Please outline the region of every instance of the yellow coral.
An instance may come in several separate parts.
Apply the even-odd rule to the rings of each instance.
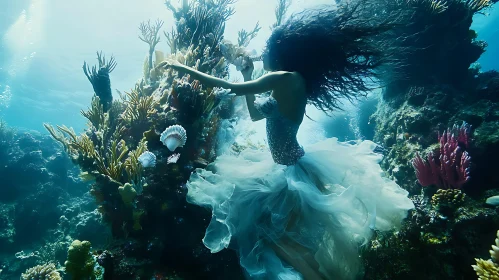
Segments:
[[[125,92],[127,98],[124,102],[127,106],[123,115],[123,119],[132,124],[137,123],[143,122],[147,121],[152,114],[156,113],[155,105],[157,105],[157,101],[151,96],[147,96],[144,91],[144,86],[143,82],[136,84],[134,89],[130,92]]]
[[[106,125],[106,115],[104,111],[103,106],[100,101],[100,99],[98,96],[94,95],[91,102],[91,106],[87,111],[81,110],[80,112],[84,117],[88,119],[91,126],[95,127],[96,131],[102,128]]]
[[[126,183],[124,186],[120,186],[118,189],[119,192],[125,205],[130,206],[133,202],[137,194],[135,190],[130,183]]]
[[[87,241],[74,240],[71,244],[68,250],[68,254],[67,259],[65,263],[66,272],[71,275],[71,279],[78,280],[88,279],[90,280],[95,279],[94,275],[94,271],[95,261],[92,256],[90,252],[91,248],[91,242]]]
[[[476,265],[472,265],[472,266],[480,280],[499,280],[499,266],[498,262],[499,256],[499,229],[496,234],[495,245],[492,245],[492,250],[489,251],[491,258],[490,260],[476,259]]]
[[[143,138],[136,149],[130,152],[128,157],[125,161],[125,169],[127,173],[128,177],[128,180],[134,182],[135,184],[139,184],[142,179],[142,172],[143,168],[141,163],[140,163],[138,159],[143,153],[147,151],[147,141]]]
[[[475,271],[477,275],[479,280],[499,280],[499,269],[495,263],[490,260],[476,259],[475,259],[477,264],[472,266]]]
[[[499,229],[496,234],[495,245],[492,245],[492,250],[489,251],[491,258],[495,263],[499,263]]]
[[[464,200],[466,196],[466,195],[459,190],[457,189],[439,189],[436,194],[433,195],[431,201],[434,206],[438,208],[438,207],[445,206],[453,208],[458,207]]]
[[[62,280],[62,279],[54,264],[50,263],[49,264],[39,265],[26,270],[26,272],[21,275],[21,280],[43,279],[50,280]]]

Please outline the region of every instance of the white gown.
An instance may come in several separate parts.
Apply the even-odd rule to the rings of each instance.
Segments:
[[[305,279],[298,266],[313,269],[324,279],[356,279],[362,269],[359,248],[368,242],[374,229],[382,231],[396,229],[414,206],[406,191],[384,176],[379,164],[382,155],[372,152],[377,145],[371,141],[339,142],[335,137],[303,148],[296,141],[297,125],[280,115],[275,99],[268,97],[255,103],[266,119],[270,152],[246,149],[239,155],[221,155],[205,169],[197,169],[188,181],[188,202],[210,208],[213,214],[203,242],[214,254],[228,247],[236,250],[240,258],[240,263],[250,279]]]

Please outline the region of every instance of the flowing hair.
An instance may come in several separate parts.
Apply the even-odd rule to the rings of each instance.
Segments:
[[[401,57],[395,40],[387,40],[387,35],[397,24],[399,17],[394,14],[375,14],[373,9],[380,10],[379,5],[373,0],[357,0],[355,1],[344,1],[336,6],[323,6],[298,13],[292,16],[284,23],[275,29],[268,40],[263,54],[271,69],[300,73],[306,81],[308,102],[324,112],[334,109],[340,109],[340,99],[345,98],[351,101],[365,95],[375,87],[381,79],[387,77],[389,71],[396,73],[401,63],[394,57]]]

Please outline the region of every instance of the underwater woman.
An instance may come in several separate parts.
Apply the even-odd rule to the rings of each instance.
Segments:
[[[229,248],[236,250],[245,273],[251,279],[359,279],[363,272],[360,250],[369,243],[373,230],[383,231],[396,229],[414,206],[406,191],[384,176],[379,164],[381,156],[373,151],[377,145],[370,141],[340,142],[333,137],[304,148],[297,142],[296,135],[304,116],[307,102],[326,112],[339,107],[341,98],[353,99],[370,91],[368,80],[379,74],[383,68],[390,69],[395,44],[377,39],[391,26],[388,22],[378,23],[361,17],[362,13],[355,11],[366,7],[355,5],[310,9],[297,14],[275,29],[268,40],[263,56],[264,68],[271,72],[255,80],[251,80],[253,65],[248,59],[247,66],[242,72],[245,82],[233,83],[197,71],[174,61],[167,60],[160,65],[188,75],[206,86],[229,89],[237,95],[245,95],[251,119],[255,121],[265,118],[269,151],[247,149],[236,155],[222,154],[205,169],[195,169],[188,182],[188,202],[212,209],[212,218],[202,242],[214,253]],[[270,92],[271,96],[256,99],[255,94]]]

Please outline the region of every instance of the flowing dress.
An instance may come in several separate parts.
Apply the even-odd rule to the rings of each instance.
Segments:
[[[299,126],[280,114],[277,102],[273,97],[256,99],[255,106],[266,118],[266,129],[270,152],[250,149],[246,149],[238,155],[221,155],[205,169],[195,169],[187,184],[188,191],[187,202],[212,209],[212,218],[202,242],[213,254],[227,248],[236,249],[245,272],[249,279],[304,279],[303,275],[282,257],[283,253],[293,258],[293,263],[319,264],[315,267],[323,279],[356,279],[362,269],[359,248],[369,240],[374,229],[383,231],[396,229],[414,206],[411,200],[407,197],[408,193],[391,180],[383,176],[383,172],[379,165],[382,155],[373,152],[377,145],[370,141],[340,142],[335,138],[330,138],[303,148],[298,143],[296,137]]]

